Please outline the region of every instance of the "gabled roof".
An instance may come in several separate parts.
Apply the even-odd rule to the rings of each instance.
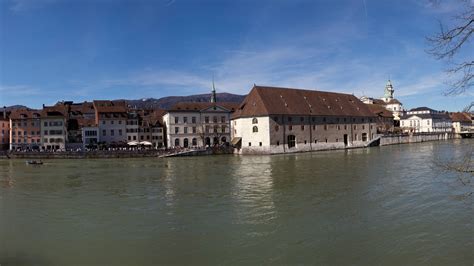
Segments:
[[[100,100],[93,100],[93,105],[96,111],[100,113],[123,113],[127,112],[127,105],[125,101],[120,101]]]
[[[472,122],[471,117],[471,115],[467,113],[457,112],[453,113],[450,116],[453,122],[466,122],[470,123]]]
[[[45,105],[41,111],[41,116],[42,118],[51,117],[64,117],[67,113],[67,111],[65,107],[63,106],[58,106],[54,105],[56,106],[50,106],[46,107]]]
[[[387,110],[384,106],[376,104],[369,104],[367,106],[373,114],[374,114],[381,117],[392,118],[394,117],[391,111]]]
[[[346,116],[371,117],[375,116],[366,105],[353,95],[340,93],[288,88],[254,86],[232,117],[233,118],[258,116],[279,115],[305,115],[328,116]]]
[[[208,102],[179,102],[171,107],[168,111],[181,111],[179,112],[188,111],[200,111],[213,107],[220,107],[224,109],[228,110],[231,112],[235,111],[236,109],[239,105],[238,103],[224,102],[218,102],[214,103]]]

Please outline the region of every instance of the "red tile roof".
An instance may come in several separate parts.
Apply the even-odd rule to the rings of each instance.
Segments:
[[[352,95],[348,94],[300,89],[271,87],[254,86],[232,117],[232,118],[258,116],[279,115],[304,115],[327,116],[346,116],[369,117],[374,117],[374,115],[367,106],[356,97]]]
[[[126,102],[124,101],[119,101],[99,100],[93,100],[93,105],[97,112],[102,113],[123,113],[127,112],[128,108]]]
[[[23,119],[40,118],[41,112],[40,110],[28,109],[15,109],[14,111],[13,109],[10,115],[10,119],[14,120],[15,119]]]
[[[239,103],[226,102],[219,102],[215,103],[207,102],[180,102],[171,107],[168,111],[200,111],[215,106],[223,108],[228,110],[232,112],[236,110],[239,105]]]
[[[470,114],[467,113],[457,112],[455,113],[450,114],[450,116],[453,122],[467,122],[471,123],[472,122]]]
[[[377,115],[377,116],[389,118],[393,118],[393,115],[391,111],[387,110],[384,106],[376,104],[368,104],[367,106],[373,114]]]

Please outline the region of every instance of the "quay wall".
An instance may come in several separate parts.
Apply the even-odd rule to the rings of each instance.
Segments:
[[[455,133],[448,133],[442,132],[444,133],[425,133],[419,134],[397,135],[385,135],[381,136],[380,142],[380,146],[400,144],[417,143],[431,141],[435,141],[451,139],[455,138]]]

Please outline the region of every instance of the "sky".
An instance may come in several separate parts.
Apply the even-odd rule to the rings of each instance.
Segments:
[[[463,95],[446,97],[443,93],[447,87],[446,63],[435,59],[425,52],[428,48],[426,37],[439,31],[439,21],[449,23],[462,6],[461,0],[438,1],[420,0],[383,1],[379,0],[253,0],[73,0],[0,0],[0,106],[20,104],[35,108],[65,100],[81,101],[99,99],[134,99],[207,93],[211,90],[213,77],[218,92],[247,94],[254,84],[271,86],[299,88],[348,93],[358,96],[382,97],[387,80],[391,78],[396,96],[407,109],[424,106],[440,110],[458,111],[474,99],[472,90]],[[472,57],[474,50],[471,43],[458,57]]]

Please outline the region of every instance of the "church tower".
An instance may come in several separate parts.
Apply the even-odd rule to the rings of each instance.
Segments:
[[[212,88],[212,92],[210,102],[212,103],[216,103],[217,101],[216,92],[214,83],[214,79],[213,77]]]
[[[390,80],[389,79],[385,87],[385,89],[384,98],[386,102],[391,101],[389,100],[393,99],[394,89],[392,84]]]

